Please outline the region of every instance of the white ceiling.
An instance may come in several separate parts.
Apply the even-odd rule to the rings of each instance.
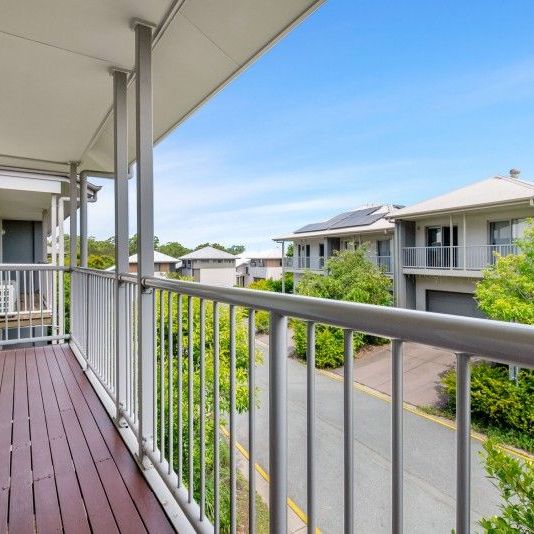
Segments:
[[[157,24],[153,58],[154,140],[157,142],[325,0],[46,0],[3,0],[0,27],[0,165],[14,165],[28,168],[65,171],[68,161],[82,160],[81,169],[111,171],[113,162],[111,105],[112,101],[112,82],[109,72],[111,67],[134,69],[134,34],[130,27],[131,19],[138,18]],[[135,112],[134,87],[132,83],[128,90],[130,160],[136,159],[134,138]]]

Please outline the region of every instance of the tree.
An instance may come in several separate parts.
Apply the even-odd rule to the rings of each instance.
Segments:
[[[158,251],[159,251],[172,257],[178,258],[192,251],[180,243],[172,241],[158,246]]]
[[[534,225],[531,220],[523,238],[515,241],[520,253],[506,256],[495,254],[495,263],[483,271],[483,278],[477,285],[475,291],[475,298],[479,307],[488,317],[498,320],[516,322],[534,325]]]
[[[480,520],[480,524],[485,532],[492,534],[505,534],[512,533],[525,534],[534,532],[534,463],[528,461],[524,462],[511,457],[496,446],[494,442],[490,440],[484,444],[484,450],[482,454],[485,460],[487,474],[501,494],[502,502],[500,506],[500,514]]]
[[[285,252],[286,257],[293,257],[294,255],[294,247],[293,243],[292,243],[288,245],[286,253]]]
[[[367,257],[367,248],[363,246],[354,251],[343,251],[327,260],[324,275],[307,272],[303,274],[295,290],[297,294],[337,300],[357,302],[387,306],[392,305],[391,280],[382,269],[370,261]],[[343,333],[342,329],[319,325],[316,328],[316,361],[317,367],[337,367],[343,363],[344,353]],[[306,331],[306,325],[301,321],[294,321],[294,334],[296,355],[305,359],[307,346]],[[354,337],[354,349],[358,349],[366,343],[377,343],[383,340],[355,332]]]
[[[226,251],[234,255],[238,255],[244,252],[245,250],[245,246],[243,245],[238,245],[234,244],[227,248]]]
[[[129,238],[129,244],[128,246],[130,255],[137,253],[137,244],[138,238],[137,234],[134,234],[133,236]],[[158,250],[159,242],[159,238],[156,236],[154,236],[154,250]]]

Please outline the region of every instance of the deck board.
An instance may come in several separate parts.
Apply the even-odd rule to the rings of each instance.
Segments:
[[[91,385],[68,346],[50,345],[45,347],[0,351],[0,532],[31,533],[35,532],[100,533],[125,532],[129,533],[174,532],[168,519]]]
[[[2,380],[0,388],[0,533],[7,532],[8,511],[10,488],[11,446],[13,406],[14,377],[15,363],[15,353],[10,351],[2,355],[3,363],[3,367]]]
[[[11,471],[17,475],[11,477],[9,516],[9,527],[11,531],[23,534],[32,534],[34,530],[34,521],[31,455],[28,404],[25,349],[18,349],[15,355],[15,372],[14,395]]]
[[[143,521],[148,532],[169,533],[174,531],[166,517],[154,493],[145,491],[146,482],[135,461],[118,433],[96,393],[86,378],[75,357],[68,347],[64,345],[63,349],[65,357],[88,404],[118,469]]]

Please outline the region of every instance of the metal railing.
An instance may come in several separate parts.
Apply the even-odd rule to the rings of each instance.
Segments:
[[[72,271],[71,278],[71,302],[72,310],[71,339],[85,357],[87,364],[111,397],[115,397],[116,371],[115,320],[116,277],[114,272],[77,268]]]
[[[269,343],[269,418],[270,518],[271,532],[287,532],[288,402],[287,393],[288,317],[307,321],[307,501],[308,533],[317,527],[316,470],[315,333],[317,323],[344,328],[344,446],[342,456],[344,468],[344,519],[346,532],[353,532],[355,519],[354,441],[353,332],[362,332],[391,339],[392,377],[392,532],[402,533],[403,515],[403,356],[403,343],[407,341],[448,349],[457,356],[457,444],[456,533],[465,534],[470,530],[470,360],[477,355],[500,362],[534,368],[534,329],[529,326],[400,309],[235,288],[220,288],[189,282],[150,278],[143,279],[143,294],[150,294],[154,305],[154,323],[148,326],[154,337],[151,376],[144,378],[136,343],[137,300],[139,292],[135,275],[118,276],[119,283],[127,287],[127,326],[125,335],[127,400],[118,411],[130,424],[139,441],[137,421],[148,412],[153,420],[153,435],[145,444],[143,450],[170,489],[195,529],[200,532],[214,532],[225,519],[228,530],[235,533],[237,522],[237,476],[236,445],[238,398],[243,401],[242,388],[248,388],[249,454],[248,498],[255,497],[256,420],[255,317],[256,311],[267,311],[270,316]],[[73,339],[113,400],[121,377],[114,369],[112,288],[117,289],[117,279],[113,273],[76,269],[73,274]],[[221,484],[223,467],[229,491],[229,518],[221,517]],[[137,390],[149,386],[153,393],[151,402],[139,406]],[[252,500],[249,507],[249,531],[254,532],[255,508]],[[214,498],[208,507],[207,494]],[[105,338],[98,343],[97,333]]]
[[[513,244],[505,245],[489,245],[464,246],[405,247],[403,250],[403,267],[407,268],[424,269],[474,270],[479,271],[490,265],[495,263],[497,255],[506,256],[512,254],[517,254],[519,250],[517,246]]]
[[[5,346],[29,342],[38,343],[61,340],[68,337],[65,333],[65,307],[64,288],[65,268],[47,264],[0,264],[0,346]]]
[[[296,256],[298,257],[288,257],[284,258],[284,266],[291,270],[313,270],[322,271],[325,267],[325,263],[328,258],[320,256],[312,257]],[[382,268],[384,272],[390,274],[392,271],[392,260],[391,256],[386,256],[370,255],[366,257],[376,265]]]
[[[322,256],[295,256],[293,257],[288,257],[284,258],[284,266],[289,269],[296,270],[313,270],[322,271],[325,266],[325,258]]]

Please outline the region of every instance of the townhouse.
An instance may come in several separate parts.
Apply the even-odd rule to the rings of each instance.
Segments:
[[[528,219],[534,216],[534,183],[519,179],[519,172],[513,169],[508,176],[495,176],[399,210],[389,216],[389,220],[395,223],[396,246],[395,279],[396,303],[401,307],[458,315],[483,317],[474,299],[475,284],[483,277],[483,269],[496,261],[496,254],[506,255],[516,253],[515,240],[523,235]]]
[[[387,275],[392,275],[392,243],[394,231],[394,224],[387,218],[398,210],[400,206],[392,205],[375,205],[339,214],[325,221],[310,223],[289,234],[274,238],[274,241],[293,244],[293,256],[284,258],[283,263],[284,271],[293,272],[295,284],[305,271],[310,270],[319,273],[324,273],[325,263],[327,259],[339,251],[348,250],[353,250],[359,246],[366,245],[369,259],[381,267]]]

